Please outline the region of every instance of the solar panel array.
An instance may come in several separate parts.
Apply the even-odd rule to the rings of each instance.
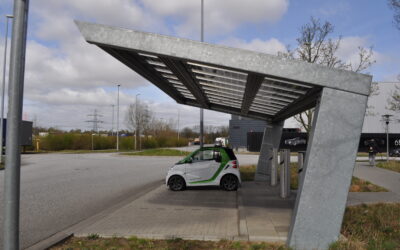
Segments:
[[[254,84],[248,80],[251,73],[233,69],[229,69],[197,62],[180,60],[194,81],[201,89],[202,93],[211,106],[213,104],[220,105],[239,110],[243,110],[246,88],[250,84]],[[257,88],[255,95],[250,102],[250,106],[248,112],[255,113],[267,117],[272,117],[278,114],[305,96],[314,88],[311,85],[273,78],[266,76],[262,76],[261,83]],[[193,102],[197,101],[194,93],[189,90],[186,83],[181,80],[163,61],[164,60],[156,55],[148,53],[138,53],[138,55],[162,77],[172,87],[184,98]]]

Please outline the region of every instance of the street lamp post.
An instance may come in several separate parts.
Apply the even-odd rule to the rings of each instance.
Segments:
[[[111,136],[115,135],[114,134],[114,109],[115,105],[114,104],[110,105],[112,106],[112,121],[111,132]]]
[[[91,135],[92,143],[92,151],[94,151],[94,141],[93,136],[97,134],[92,133]]]
[[[382,115],[383,121],[385,122],[386,126],[385,131],[386,129],[386,135],[387,157],[387,161],[389,161],[389,129],[390,117],[394,115],[384,114],[386,115]]]
[[[179,145],[180,133],[180,123],[179,125],[180,121],[180,111],[178,108],[178,114],[177,129],[177,135],[178,143]]]
[[[8,250],[15,250],[20,249],[19,238],[20,226],[20,175],[21,160],[20,149],[20,141],[22,117],[24,84],[25,64],[27,29],[29,6],[29,0],[14,0],[13,19],[9,69],[8,111],[7,118],[6,152],[4,176],[4,197],[3,202],[4,206],[3,233],[3,249]]]
[[[200,108],[200,139],[200,148],[202,148],[204,144],[204,112],[203,108]],[[205,41],[204,40],[204,0],[201,0],[201,42]]]
[[[119,90],[121,85],[119,83],[117,86],[117,122],[116,129],[117,141],[116,150],[119,151]]]
[[[0,163],[2,163],[3,149],[3,135],[4,113],[5,85],[6,74],[7,56],[7,50],[8,34],[8,30],[9,20],[13,18],[13,16],[11,15],[6,15],[6,21],[5,40],[4,52],[3,69],[2,89],[1,112],[0,129],[0,144],[1,142],[0,149]]]
[[[139,122],[137,114],[138,106],[138,97],[140,94],[139,92],[137,95],[136,93],[135,100],[135,151],[137,150],[137,146],[138,132],[138,124]]]

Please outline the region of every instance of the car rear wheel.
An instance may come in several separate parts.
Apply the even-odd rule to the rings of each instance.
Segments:
[[[229,174],[230,175],[225,175],[221,180],[220,184],[222,189],[226,190],[227,191],[234,191],[238,189],[239,182],[237,177],[235,175]]]
[[[185,184],[185,180],[180,176],[175,175],[175,176],[170,177],[168,183],[168,187],[169,185],[170,190],[175,191],[180,191],[184,190],[186,185]]]

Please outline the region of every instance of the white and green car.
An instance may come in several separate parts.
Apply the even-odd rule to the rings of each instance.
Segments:
[[[239,170],[239,164],[232,150],[232,149],[224,147],[205,147],[195,151],[177,163],[169,169],[166,179],[166,183],[171,190],[175,191],[179,191],[183,190],[187,187],[196,186],[221,186],[224,190],[231,191],[237,190],[241,182]]]

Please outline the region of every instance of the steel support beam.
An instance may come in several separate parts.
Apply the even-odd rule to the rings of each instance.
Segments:
[[[304,96],[304,97],[292,103],[275,115],[274,120],[274,121],[278,121],[286,119],[305,111],[311,108],[315,107],[318,98],[319,98],[321,90],[320,88],[315,88],[311,90]]]
[[[261,86],[262,83],[265,77],[259,74],[250,73],[248,75],[245,90],[243,98],[242,107],[242,111],[241,111],[244,116],[249,112],[250,107],[253,102],[256,95]]]
[[[306,157],[302,177],[297,196],[287,244],[295,249],[328,249],[329,244],[337,240],[339,235],[355,161],[367,103],[367,96],[332,89],[324,88],[318,101],[314,116],[313,124],[308,143]]]
[[[255,175],[255,181],[270,181],[271,168],[273,157],[273,148],[277,148],[278,150],[282,134],[282,130],[284,123],[283,121],[275,123],[268,123],[266,129],[265,127],[261,148],[259,158]]]
[[[209,103],[206,96],[198,83],[194,77],[187,68],[181,61],[175,59],[164,57],[159,57],[159,58],[174,74],[185,86],[191,93],[196,99],[199,104],[204,108],[209,108]]]
[[[137,54],[134,52],[127,51],[117,50],[113,48],[104,46],[102,49],[127,66],[155,85],[179,103],[184,104],[186,98],[182,96],[179,92],[174,89],[176,88],[171,87],[169,82],[165,81],[161,74],[155,70],[151,67],[145,67],[148,63]]]

